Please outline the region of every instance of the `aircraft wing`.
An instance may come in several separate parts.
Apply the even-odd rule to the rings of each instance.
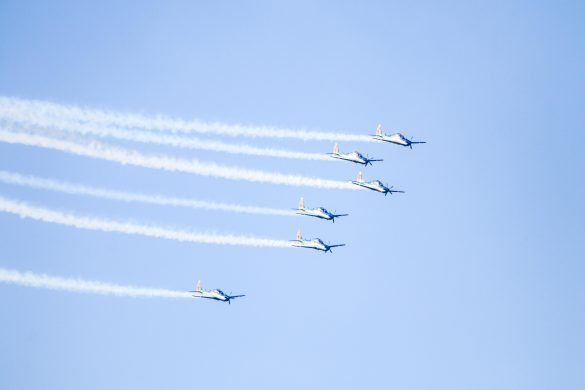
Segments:
[[[336,244],[332,245],[328,245],[329,248],[331,248],[344,246],[347,244]]]
[[[230,296],[229,298],[231,299],[241,297],[247,296],[245,295],[236,295],[234,296]]]
[[[405,191],[397,190],[389,190],[390,193],[405,193]]]
[[[336,218],[337,217],[347,216],[350,214],[335,214],[332,216]]]
[[[382,159],[368,159],[368,161],[373,162],[385,161]]]

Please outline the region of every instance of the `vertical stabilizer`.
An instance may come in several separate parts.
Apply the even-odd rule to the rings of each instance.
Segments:
[[[202,293],[203,291],[203,286],[201,280],[198,280],[195,291],[199,293]]]
[[[376,129],[376,136],[383,136],[383,132],[381,124],[378,124],[377,128]]]
[[[356,181],[359,182],[364,182],[363,175],[364,174],[360,171],[357,176]]]
[[[301,241],[303,240],[301,230],[299,229],[297,233],[296,238],[297,241]]]
[[[338,143],[335,143],[333,150],[333,154],[337,154],[341,153],[339,151],[339,147]]]
[[[304,199],[305,198],[301,197],[299,203],[299,209],[304,210],[305,208]]]

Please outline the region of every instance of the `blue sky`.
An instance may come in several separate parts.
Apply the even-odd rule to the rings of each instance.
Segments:
[[[0,169],[107,188],[281,208],[295,207],[301,195],[309,203],[352,214],[335,224],[317,220],[195,211],[92,199],[0,184],[0,195],[69,212],[204,231],[243,233],[279,239],[292,239],[298,227],[308,236],[348,244],[331,255],[291,249],[222,247],[80,230],[0,214],[0,267],[175,290],[191,290],[198,278],[208,286],[248,295],[230,306],[214,302],[106,297],[0,285],[2,315],[0,345],[0,388],[16,388],[270,388],[535,389],[582,389],[585,385],[584,195],[584,10],[581,2],[366,2],[257,2],[253,3],[125,2],[104,1],[97,3],[3,1],[0,5],[0,95],[130,112],[314,130],[372,133],[377,123],[429,142],[411,150],[383,144],[342,145],[342,149],[356,149],[386,160],[365,170],[366,178],[379,178],[408,192],[391,198],[361,191],[320,190],[233,181],[126,166],[29,147],[0,144]],[[138,145],[136,149],[254,168],[343,180],[352,179],[359,169],[344,163],[290,161]],[[312,152],[330,152],[331,143],[257,139],[246,143]]]

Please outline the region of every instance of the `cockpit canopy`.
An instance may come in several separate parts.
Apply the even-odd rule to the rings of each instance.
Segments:
[[[219,294],[221,295],[225,295],[222,290],[218,289],[214,290],[214,292]]]
[[[314,239],[314,242],[321,245],[325,245],[324,244],[322,240],[317,238],[318,239]]]
[[[360,158],[361,156],[359,152],[355,151],[350,153],[349,152],[349,156],[353,158]]]
[[[327,210],[322,207],[319,207],[318,209],[320,212],[327,213]]]

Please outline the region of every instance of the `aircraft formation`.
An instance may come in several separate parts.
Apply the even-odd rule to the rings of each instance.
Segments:
[[[300,248],[312,249],[326,253],[332,253],[332,248],[345,246],[345,244],[325,244],[320,238],[308,239],[303,238],[301,230],[298,230],[295,240],[291,240],[292,246]],[[298,208],[294,209],[299,215],[312,217],[334,222],[336,218],[348,216],[350,214],[335,214],[322,207],[310,208],[305,206],[304,198],[301,196]],[[427,143],[424,141],[414,141],[405,137],[403,134],[399,133],[388,135],[383,132],[381,125],[377,125],[375,134],[371,135],[374,140],[390,143],[412,149],[412,145]],[[384,160],[380,159],[376,159],[367,157],[357,151],[346,153],[340,152],[339,144],[335,143],[333,152],[327,154],[333,158],[358,164],[365,166],[372,165],[372,162],[380,162]],[[405,191],[399,190],[394,190],[392,186],[388,186],[384,184],[379,180],[366,181],[361,170],[357,176],[356,180],[350,181],[354,185],[386,195],[396,193],[405,193]],[[198,281],[196,290],[190,291],[195,298],[211,299],[231,303],[231,299],[246,296],[244,295],[229,295],[218,289],[212,290],[204,290],[201,281]]]

